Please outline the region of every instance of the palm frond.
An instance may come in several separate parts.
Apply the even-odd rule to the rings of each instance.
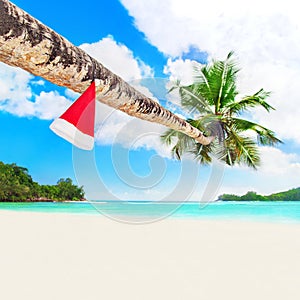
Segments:
[[[189,151],[190,153],[194,155],[195,160],[204,165],[210,164],[212,162],[212,158],[210,153],[212,152],[211,147],[211,145],[203,145],[199,143],[195,143],[194,147]]]
[[[231,114],[237,114],[241,113],[241,112],[251,108],[261,106],[269,112],[271,111],[269,110],[276,110],[264,100],[270,96],[270,92],[267,92],[262,89],[259,91],[251,96],[247,96],[237,101],[226,106],[224,110],[223,109],[223,113],[229,112]]]
[[[282,141],[276,137],[274,132],[273,131],[262,126],[258,124],[244,119],[238,118],[231,118],[234,127],[237,132],[244,132],[248,130],[254,131],[257,135],[258,142],[262,145],[266,145],[273,146],[279,143],[282,143]]]
[[[213,114],[208,114],[204,116],[203,116],[196,120],[193,120],[189,119],[186,121],[201,131],[207,136],[211,136],[218,137],[219,141],[225,140],[224,139],[224,131],[222,121],[222,116],[217,115]]]
[[[207,75],[207,79],[209,83],[212,97],[213,97],[213,102],[215,106],[215,113],[218,113],[221,108],[227,105],[227,103],[232,102],[237,94],[236,87],[236,74],[239,70],[235,62],[232,58],[233,52],[230,52],[227,57],[226,61],[214,61],[212,65],[209,68]]]
[[[233,165],[235,162],[240,164],[241,163],[246,164],[246,165],[255,169],[260,165],[260,157],[258,148],[256,142],[250,138],[242,136],[233,131],[232,131],[230,136],[227,142],[230,146],[230,144],[234,146],[234,150],[236,155],[234,158]],[[228,150],[233,149],[233,148],[229,146]]]
[[[174,138],[177,138],[177,131],[176,131],[173,129],[169,129],[165,131],[160,137],[162,143],[168,145],[168,146],[172,144]]]
[[[168,129],[161,137],[161,141],[167,145],[171,145],[175,143],[171,150],[172,156],[180,160],[183,154],[188,152],[193,148],[196,143],[196,141],[192,138],[188,136],[183,133],[176,131],[172,129]]]
[[[210,88],[209,83],[207,79],[208,70],[207,66],[204,66],[197,64],[193,66],[194,72],[194,76],[193,74],[194,83],[198,85],[204,85],[209,92],[210,90]]]
[[[181,86],[180,81],[180,79],[179,81],[178,79],[174,81],[173,86],[166,92],[169,93],[170,93],[174,90],[180,87]]]
[[[195,140],[181,132],[177,132],[177,138],[178,138],[177,142],[171,151],[172,151],[173,157],[176,157],[179,161],[184,153],[188,153],[194,146],[196,142]]]
[[[193,84],[194,85],[187,86],[183,86],[179,87],[179,92],[181,100],[181,103],[183,107],[188,109],[191,113],[199,113],[204,114],[213,112],[207,101],[198,90],[197,86]]]
[[[236,78],[239,70],[233,58],[233,52],[230,52],[224,61],[214,61],[210,64],[205,66],[195,65],[194,69],[195,73],[193,84],[188,86],[181,86],[180,82],[176,82],[174,87],[170,90],[178,89],[181,100],[182,107],[188,109],[190,113],[193,113],[192,118],[187,120],[190,124],[204,133],[205,135],[214,137],[213,142],[206,146],[200,144],[191,138],[182,133],[171,130],[166,131],[161,137],[163,142],[172,146],[172,156],[180,159],[184,153],[189,153],[194,155],[195,160],[202,164],[207,164],[211,162],[213,157],[223,161],[230,166],[237,164],[245,164],[250,167],[256,169],[260,163],[258,144],[273,146],[281,142],[275,135],[274,131],[252,122],[235,116],[248,109],[261,106],[269,112],[274,109],[266,100],[271,94],[262,89],[250,96],[246,96],[239,100],[235,100],[238,93],[236,85]],[[257,136],[257,141],[251,138],[246,135],[247,131],[253,131]]]
[[[213,98],[214,98],[211,89],[210,84],[208,80],[209,76],[209,68],[208,66],[200,67],[199,65],[195,65],[194,68],[194,85],[193,83],[194,88],[194,92],[203,97],[210,106],[214,105]]]

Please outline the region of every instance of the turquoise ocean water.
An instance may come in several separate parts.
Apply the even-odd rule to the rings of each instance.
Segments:
[[[108,201],[94,202],[50,203],[0,203],[0,216],[2,210],[36,212],[55,213],[82,214],[89,215],[102,215],[120,221],[129,222],[138,220],[140,222],[144,221],[149,222],[168,217],[173,218],[226,220],[263,221],[271,222],[300,223],[300,201],[280,202],[216,202],[205,204],[197,202],[177,203],[134,202],[120,201],[116,202]]]

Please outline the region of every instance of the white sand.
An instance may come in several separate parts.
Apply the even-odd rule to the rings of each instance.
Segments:
[[[175,220],[170,219],[147,225],[128,225],[112,221],[102,216],[90,216],[34,213],[0,211],[0,227],[1,235],[0,256],[0,299],[29,300],[61,300],[128,299],[133,300],[162,299],[178,299],[183,300],[198,299],[209,300],[213,299],[244,300],[251,299],[266,300],[283,299],[287,300],[300,299],[300,225],[271,224],[239,222]]]

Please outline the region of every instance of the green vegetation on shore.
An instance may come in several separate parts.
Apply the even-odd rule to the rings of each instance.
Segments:
[[[300,201],[300,188],[296,188],[287,191],[276,193],[270,195],[264,196],[252,191],[247,192],[244,196],[239,196],[231,194],[224,194],[219,196],[217,200],[226,201]]]
[[[79,187],[73,184],[70,178],[59,180],[56,185],[41,185],[33,181],[26,168],[18,166],[15,164],[6,164],[0,161],[0,201],[10,201],[14,202],[23,201],[64,201],[66,200],[79,201],[84,199],[84,192],[82,187]]]

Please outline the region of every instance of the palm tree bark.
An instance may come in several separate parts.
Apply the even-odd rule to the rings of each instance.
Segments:
[[[145,120],[158,123],[186,134],[201,143],[206,145],[210,143],[212,139],[211,137],[206,137],[197,129],[157,103],[136,90],[118,76],[113,73],[96,60],[61,36],[7,0],[0,0],[0,61],[10,65],[19,67],[33,74],[41,77],[57,85],[66,87],[80,93],[84,92],[94,79],[99,79],[101,84],[97,86],[97,100],[132,116]]]

